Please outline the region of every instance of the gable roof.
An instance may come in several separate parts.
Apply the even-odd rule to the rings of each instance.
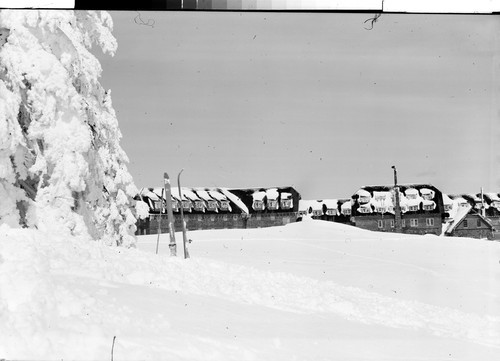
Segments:
[[[458,209],[454,219],[447,228],[445,232],[447,234],[451,233],[463,222],[467,215],[472,214],[476,215],[479,218],[486,224],[487,224],[490,229],[494,229],[493,225],[489,220],[476,210],[470,204],[462,208]]]

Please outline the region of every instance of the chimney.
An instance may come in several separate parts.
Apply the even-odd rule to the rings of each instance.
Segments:
[[[394,170],[394,185],[395,203],[394,207],[395,213],[395,229],[397,233],[402,233],[402,221],[401,216],[400,201],[399,188],[397,184],[397,171],[395,166],[390,167]]]

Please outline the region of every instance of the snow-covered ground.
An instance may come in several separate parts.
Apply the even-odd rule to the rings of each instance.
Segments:
[[[500,349],[500,243],[473,239],[399,235],[370,232],[338,224],[319,221],[308,221],[281,227],[243,230],[189,231],[191,260],[169,257],[168,235],[161,235],[158,255],[154,254],[157,235],[139,237],[136,249],[111,248],[97,242],[63,238],[33,230],[19,230],[0,225],[0,358],[19,359],[110,360],[114,335],[113,360],[453,360],[497,360]],[[178,254],[182,255],[181,236],[178,232]]]

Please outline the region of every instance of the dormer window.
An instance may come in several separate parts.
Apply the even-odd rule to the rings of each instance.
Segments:
[[[412,205],[410,206],[409,207],[409,211],[417,211],[419,210],[419,206],[417,205]]]
[[[337,215],[337,210],[335,209],[327,209],[326,214],[329,216],[333,216]]]
[[[367,214],[368,213],[372,213],[372,211],[371,207],[367,206],[361,206],[363,207],[359,207],[358,210],[359,213]]]
[[[282,199],[281,202],[280,207],[283,209],[291,209],[292,207],[292,200],[290,199]]]
[[[322,210],[315,209],[317,210],[313,210],[313,216],[318,216],[318,217],[323,215],[323,214]]]
[[[431,201],[424,201],[423,205],[423,209],[427,211],[431,211],[435,209],[436,207],[436,206],[435,202]]]
[[[264,210],[264,202],[261,200],[254,200],[252,206],[253,209],[256,210]]]
[[[352,215],[351,214],[351,208],[343,208],[342,210],[342,214],[346,216]]]
[[[452,204],[445,204],[444,207],[444,211],[448,212],[452,210]]]
[[[196,211],[204,211],[204,202],[200,200],[198,200],[194,202],[194,207]]]
[[[188,200],[183,200],[182,202],[182,206],[184,210],[191,211],[192,206],[192,202]]]
[[[225,211],[229,211],[230,210],[230,206],[228,201],[227,200],[223,200],[221,201],[220,202],[220,208]]]
[[[172,202],[172,207],[173,211],[174,211],[178,212],[180,208],[179,202],[176,200]]]
[[[154,207],[156,211],[160,211],[161,205],[161,201],[154,201]]]
[[[387,208],[385,207],[376,207],[376,212],[381,213],[385,213],[387,212]]]
[[[207,206],[208,210],[212,211],[216,211],[218,207],[217,206],[217,201],[213,200],[209,200],[207,203]]]
[[[279,209],[278,208],[278,201],[276,200],[268,200],[267,205],[268,209],[275,210]]]

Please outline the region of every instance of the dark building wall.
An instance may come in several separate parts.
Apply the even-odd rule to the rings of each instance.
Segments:
[[[284,225],[286,224],[296,222],[298,214],[297,212],[271,212],[267,213],[256,213],[252,214],[248,221],[247,228],[256,228],[278,226]]]
[[[423,214],[416,214],[405,214],[402,216],[403,226],[403,233],[414,234],[433,234],[440,235],[442,231],[441,215],[433,213]],[[389,214],[380,215],[382,214],[365,215],[361,217],[354,217],[354,225],[357,227],[373,231],[392,232],[396,232],[395,225],[395,216],[389,213]],[[427,219],[432,219],[433,226],[427,223]],[[412,219],[417,220],[417,224],[412,226]],[[381,222],[382,228],[379,227],[379,221]]]
[[[483,238],[494,239],[494,233],[491,226],[486,223],[476,214],[468,214],[456,227],[451,234],[451,236],[464,237],[479,238]]]
[[[276,212],[272,213],[268,213],[254,214],[249,217],[243,214],[228,213],[208,214],[185,214],[184,217],[186,224],[187,230],[219,229],[246,228],[256,228],[278,226],[284,225],[290,223],[295,222],[297,218],[297,212]],[[137,225],[137,230],[136,234],[158,234],[158,215],[151,215],[148,219],[139,221]],[[161,233],[168,233],[169,229],[168,222],[166,214],[162,214],[161,223]],[[174,227],[175,231],[182,231],[181,219],[179,214],[174,214]]]

